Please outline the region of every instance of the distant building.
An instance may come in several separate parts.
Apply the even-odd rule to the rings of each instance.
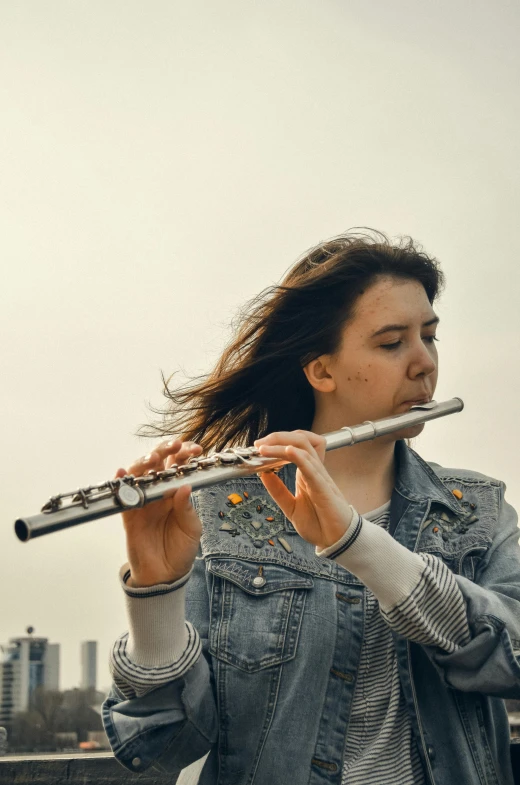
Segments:
[[[10,722],[16,712],[25,711],[29,708],[31,695],[38,685],[53,690],[59,690],[60,644],[49,644],[47,638],[34,637],[30,634],[26,637],[12,638],[7,645],[0,646],[0,724],[4,722]],[[32,628],[28,628],[27,632],[32,633]]]
[[[87,689],[91,688],[96,689],[97,679],[97,641],[84,641],[81,645],[81,680],[80,685],[82,689]]]
[[[47,644],[45,657],[44,670],[44,681],[43,685],[46,689],[53,690],[59,690],[60,650],[60,644]]]

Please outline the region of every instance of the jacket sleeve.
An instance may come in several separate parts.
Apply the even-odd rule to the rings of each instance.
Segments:
[[[466,603],[450,569],[439,559],[432,555],[412,552],[394,539],[388,532],[385,526],[363,518],[355,510],[352,523],[342,538],[324,550],[315,549],[318,556],[332,558],[359,578],[378,600],[381,617],[394,632],[412,641],[431,646],[450,652],[468,641],[470,636],[466,615]]]
[[[138,773],[151,767],[172,777],[171,782],[175,784],[182,770],[207,756],[218,739],[218,723],[211,662],[208,650],[209,608],[205,563],[201,557],[196,559],[186,586],[186,618],[201,644],[200,653],[187,669],[179,668],[180,675],[157,686],[141,687],[149,675],[149,686],[157,682],[153,671],[169,669],[147,668],[141,664],[136,668],[130,657],[126,655],[102,708],[103,723],[115,757],[128,770]],[[120,636],[113,649],[120,650],[127,636]],[[137,670],[135,679],[131,676],[132,670]],[[114,658],[112,654],[112,668],[114,677]],[[163,623],[168,625],[169,619],[165,618]]]
[[[471,637],[467,643],[450,654],[433,647],[424,647],[433,663],[440,673],[445,684],[456,689],[467,692],[476,692],[501,698],[520,699],[520,554],[518,518],[514,508],[506,502],[504,496],[505,486],[502,482],[498,521],[492,543],[477,570],[473,581],[459,575],[454,576],[466,602],[468,621]]]

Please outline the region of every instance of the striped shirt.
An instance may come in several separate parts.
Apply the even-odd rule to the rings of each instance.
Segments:
[[[423,770],[400,683],[396,654],[392,637],[392,629],[410,640],[452,651],[469,639],[469,633],[464,600],[451,571],[437,557],[427,554],[416,554],[423,560],[423,567],[415,586],[407,596],[390,608],[383,610],[373,592],[367,589],[365,593],[365,627],[353,701],[348,728],[341,785],[425,785]],[[360,539],[361,530],[375,524],[387,532],[390,518],[390,501],[381,507],[361,517],[356,514],[351,526],[352,531],[346,543],[339,548],[337,543],[326,551],[336,548],[329,556],[343,563],[347,562],[348,547]],[[386,569],[383,553],[379,563],[372,561],[372,569]]]

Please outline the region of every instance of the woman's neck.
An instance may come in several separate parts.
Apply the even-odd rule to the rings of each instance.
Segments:
[[[371,511],[390,500],[395,481],[395,440],[388,436],[365,442],[346,448],[326,452],[324,465],[333,480],[349,503],[361,514]],[[325,433],[335,429],[332,428],[318,430],[320,424],[315,422],[310,430],[316,433]]]

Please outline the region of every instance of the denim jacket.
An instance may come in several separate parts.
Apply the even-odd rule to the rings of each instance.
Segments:
[[[341,782],[342,763],[363,635],[365,586],[353,575],[332,559],[317,557],[314,546],[303,540],[271,499],[256,474],[196,491],[192,496],[203,525],[201,547],[186,589],[186,616],[200,635],[203,653],[184,675],[140,697],[126,699],[114,684],[103,705],[103,722],[116,758],[130,771],[156,770],[170,774],[172,783],[182,782],[181,770],[201,760],[200,785],[321,785]],[[402,688],[427,781],[433,785],[512,785],[508,721],[503,698],[520,698],[520,537],[515,510],[504,500],[504,483],[471,470],[449,469],[424,461],[402,441],[396,443],[396,481],[390,508],[390,534],[408,550],[434,554],[449,566],[465,599],[471,640],[450,654],[436,648],[420,645],[393,633]],[[234,492],[271,509],[272,524],[289,548],[254,542],[254,535],[229,536],[218,515]],[[279,475],[293,491],[296,466],[284,465]]]

